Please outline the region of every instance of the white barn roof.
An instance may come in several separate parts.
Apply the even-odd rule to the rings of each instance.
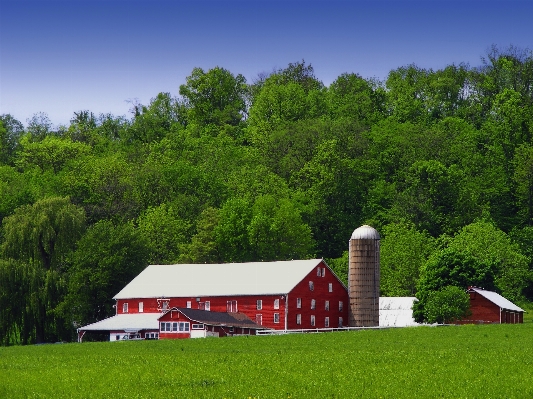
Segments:
[[[479,288],[471,287],[468,291],[473,291],[479,294],[495,304],[502,309],[510,310],[513,311],[524,312],[524,310],[502,296],[495,292],[484,290]]]
[[[320,259],[313,259],[311,260],[300,260],[269,262],[234,263],[220,264],[186,264],[164,265],[151,265],[146,268],[117,294],[114,299],[181,297],[282,294],[287,294],[308,274],[324,260]]]
[[[159,313],[133,313],[131,314],[119,314],[92,324],[79,328],[80,331],[112,331],[117,330],[135,332],[142,330],[159,330],[158,318],[162,315]]]

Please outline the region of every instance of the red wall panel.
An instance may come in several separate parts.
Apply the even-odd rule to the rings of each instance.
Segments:
[[[323,262],[319,266],[312,271],[299,283],[290,292],[288,296],[288,329],[302,329],[325,328],[325,318],[329,316],[329,327],[338,327],[339,317],[343,317],[343,326],[348,326],[348,315],[349,299],[347,290],[344,286],[333,273]],[[325,274],[318,276],[317,268],[325,268]],[[325,311],[325,302],[329,300],[329,311]],[[339,312],[339,301],[343,301],[343,310]],[[297,315],[301,313],[301,324],[297,324]],[[315,325],[311,325],[311,315],[315,315]],[[315,309],[311,309],[311,303],[314,298],[316,304]],[[301,308],[297,308],[297,299],[301,298]],[[309,281],[313,282],[313,290],[309,289]],[[332,292],[329,292],[329,284],[332,283]]]

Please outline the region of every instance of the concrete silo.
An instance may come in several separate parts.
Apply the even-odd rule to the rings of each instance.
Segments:
[[[349,244],[349,258],[348,287],[350,303],[349,316],[349,325],[352,327],[362,327],[379,326],[379,302],[380,280],[380,235],[375,229],[367,225],[365,225],[356,229],[352,234]]]

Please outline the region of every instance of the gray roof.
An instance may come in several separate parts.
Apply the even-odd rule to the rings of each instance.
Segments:
[[[121,330],[129,332],[134,332],[142,330],[158,330],[159,326],[158,319],[161,315],[161,313],[133,313],[131,314],[119,314],[92,324],[79,328],[80,331],[108,331]]]
[[[269,262],[234,263],[220,264],[186,264],[164,265],[151,265],[146,268],[117,294],[114,299],[177,297],[225,296],[236,295],[262,295],[287,294],[317,266],[324,260],[320,259],[312,259],[310,260],[300,260]]]
[[[470,287],[469,291],[473,291],[481,295],[498,306],[502,309],[510,310],[513,311],[524,312],[524,310],[502,296],[495,292],[489,291],[474,287]]]
[[[354,230],[351,236],[351,239],[369,239],[380,240],[380,236],[377,230],[372,227],[367,225],[364,225]]]

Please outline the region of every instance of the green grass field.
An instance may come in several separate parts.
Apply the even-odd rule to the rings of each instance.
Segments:
[[[0,398],[251,398],[412,398],[416,397],[481,398],[533,398],[533,322],[520,325],[482,325],[412,328],[294,335],[211,339],[60,344],[0,348]]]

